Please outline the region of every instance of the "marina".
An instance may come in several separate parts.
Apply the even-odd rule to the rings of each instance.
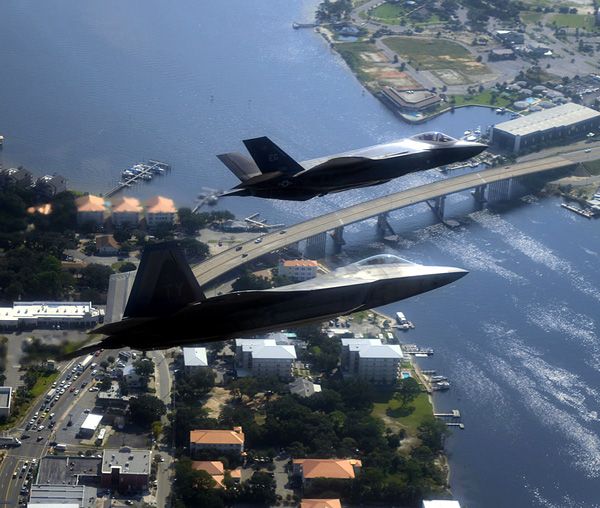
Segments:
[[[419,357],[425,357],[434,355],[434,350],[431,348],[423,348],[415,344],[403,344],[401,346],[403,352],[412,355]]]
[[[167,163],[155,160],[148,160],[148,163],[136,163],[129,168],[124,170],[121,175],[121,181],[113,188],[105,194],[105,197],[109,198],[126,188],[128,188],[141,181],[150,181],[156,176],[165,174],[171,170],[171,166]]]
[[[587,218],[590,219],[596,216],[595,212],[589,209],[579,208],[569,204],[565,203],[561,203],[561,207],[562,207],[579,215]]]

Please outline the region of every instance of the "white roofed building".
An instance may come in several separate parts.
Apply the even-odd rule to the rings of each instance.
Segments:
[[[403,354],[399,345],[383,344],[379,345],[366,346],[358,350],[358,377],[374,383],[391,384],[396,382],[400,374],[400,370]]]
[[[199,368],[208,367],[207,353],[206,348],[202,347],[183,347],[183,353],[184,367],[187,372],[192,372]]]
[[[298,378],[289,384],[290,392],[301,397],[309,397],[313,395],[322,391],[321,384],[316,384],[309,380],[304,378]]]
[[[102,321],[104,316],[104,311],[93,307],[91,302],[14,302],[12,307],[0,307],[0,329],[10,330],[43,328],[47,329],[64,328],[92,328]]]
[[[103,417],[102,415],[95,414],[89,413],[81,425],[77,436],[83,439],[88,439],[92,437],[98,428]]]
[[[342,370],[347,371],[352,373],[356,373],[358,368],[358,350],[362,347],[382,344],[381,340],[376,338],[342,338],[341,341],[342,345],[341,356],[341,364]]]
[[[137,271],[131,271],[122,273],[112,274],[109,279],[109,286],[108,290],[105,323],[111,323],[116,322],[121,320],[134,282]]]
[[[422,508],[460,508],[460,503],[455,500],[423,500],[422,504]]]
[[[236,365],[238,368],[238,375],[243,376],[249,374],[260,377],[277,377],[283,379],[289,379],[292,375],[292,370],[293,364],[297,357],[294,345],[278,345],[274,339],[236,339]]]
[[[587,133],[600,128],[600,112],[584,106],[573,103],[568,103],[553,108],[534,113],[512,120],[495,125],[491,135],[490,144],[498,148],[515,153],[535,150],[539,148],[574,138],[583,138]]]
[[[10,416],[12,397],[12,387],[6,386],[2,386],[0,389],[0,418],[7,418]]]

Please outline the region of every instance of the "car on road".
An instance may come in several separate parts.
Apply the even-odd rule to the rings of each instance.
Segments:
[[[258,237],[260,238],[255,239],[254,242],[256,244],[260,244],[262,242],[262,238]]]
[[[237,246],[235,250],[237,251],[241,251],[243,247],[244,246],[238,245],[240,246]]]
[[[16,470],[13,472],[12,478],[15,479],[17,477],[18,473]]]
[[[80,393],[80,389],[76,389],[78,390],[75,390],[74,395],[76,396]]]
[[[590,150],[592,149],[588,148],[584,150],[585,153],[589,153],[592,151]]]
[[[50,419],[53,419],[55,417],[55,413],[54,412],[49,414]]]
[[[45,438],[41,435],[38,435],[36,439],[36,442],[39,442],[43,440]]]
[[[242,256],[242,258],[245,258],[249,255],[247,253],[243,253]]]
[[[278,233],[281,235],[286,234],[287,232],[287,230],[282,230]]]
[[[88,408],[87,408],[83,410],[83,413],[88,414],[89,414],[91,410]]]

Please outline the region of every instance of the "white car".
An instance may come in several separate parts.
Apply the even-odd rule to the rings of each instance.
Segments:
[[[75,389],[74,395],[77,396],[80,392],[80,391],[78,388],[76,391]]]
[[[45,428],[44,425],[39,425],[37,430],[38,430],[39,433],[41,431]]]

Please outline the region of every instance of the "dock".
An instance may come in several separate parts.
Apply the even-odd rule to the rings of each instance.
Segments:
[[[445,425],[449,427],[457,427],[464,431],[465,426],[463,422],[459,421],[461,418],[461,414],[458,409],[454,409],[450,412],[444,413],[434,413],[434,417],[444,421]]]
[[[318,23],[301,23],[296,22],[292,23],[292,28],[295,29],[310,28],[314,28],[319,25],[316,24]]]
[[[169,164],[155,160],[150,160],[146,163],[135,164],[132,168],[136,168],[136,173],[129,176],[124,176],[122,180],[113,188],[105,194],[105,197],[109,198],[124,189],[132,186],[132,185],[141,181],[151,180],[154,175],[162,174],[171,170],[171,166]]]
[[[448,413],[434,413],[435,418],[436,417],[443,418],[460,418],[461,416],[460,411],[457,409],[453,409],[452,412]]]
[[[581,208],[576,207],[572,205],[566,203],[562,203],[561,206],[562,207],[589,219],[594,218],[595,214],[592,210]]]
[[[414,344],[402,344],[401,347],[403,352],[414,356],[421,357],[431,356],[434,354],[434,350],[431,348],[422,348]]]

